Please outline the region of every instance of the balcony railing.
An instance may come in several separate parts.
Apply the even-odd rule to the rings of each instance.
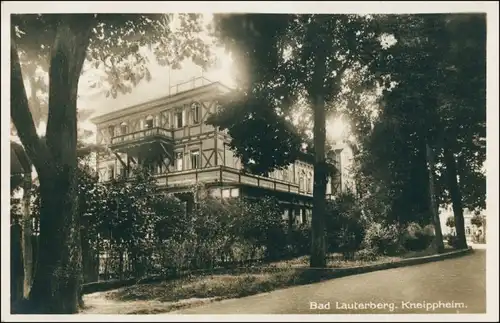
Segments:
[[[200,87],[214,83],[206,78],[202,76],[203,77],[196,77],[189,80],[188,81],[173,85],[169,87],[169,95],[174,95],[179,93],[188,91]]]
[[[111,138],[111,144],[114,145],[118,144],[123,143],[131,142],[146,138],[159,137],[167,138],[173,141],[173,136],[172,131],[163,128],[157,127],[145,129],[138,131],[134,132],[117,136]]]

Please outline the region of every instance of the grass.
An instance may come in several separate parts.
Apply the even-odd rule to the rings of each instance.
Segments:
[[[110,292],[106,298],[111,299],[124,301],[139,300],[155,300],[163,302],[176,302],[185,299],[230,298],[241,297],[267,291],[292,284],[296,277],[295,270],[289,269],[273,273],[251,274],[225,275],[212,275],[184,278],[176,280],[156,283],[136,285],[123,288]]]
[[[161,282],[139,284],[97,294],[97,302],[91,301],[91,306],[124,306],[114,311],[124,311],[129,314],[150,314],[166,312],[182,308],[195,306],[217,300],[242,297],[297,285],[301,285],[320,281],[324,278],[297,269],[309,267],[309,256],[305,256],[287,260],[275,262],[246,273],[214,274],[199,275]],[[327,268],[347,268],[378,264],[416,257],[422,257],[436,254],[431,248],[423,251],[410,252],[397,256],[379,256],[376,260],[368,261],[357,259],[347,261],[343,260],[341,254],[330,254],[328,257]]]

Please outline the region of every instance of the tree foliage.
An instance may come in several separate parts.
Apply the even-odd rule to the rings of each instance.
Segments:
[[[462,196],[458,201],[457,209],[468,207],[473,209],[484,207],[485,179],[482,167],[484,161],[485,113],[485,27],[483,15],[402,15],[385,17],[383,29],[394,36],[396,43],[387,49],[388,55],[378,62],[377,68],[387,81],[380,103],[380,110],[372,128],[361,142],[362,147],[358,156],[359,171],[357,175],[362,184],[365,199],[373,206],[378,205],[379,214],[392,221],[407,222],[416,221],[424,225],[429,219],[428,195],[425,172],[427,165],[425,157],[425,143],[430,144],[436,155],[436,175],[437,198],[441,205],[452,203],[450,178],[460,175],[459,192]],[[359,119],[367,119],[363,113],[356,113]],[[471,87],[470,91],[465,90],[464,85],[469,83]],[[451,152],[451,161],[445,158],[447,152]],[[456,163],[456,172],[452,167]]]

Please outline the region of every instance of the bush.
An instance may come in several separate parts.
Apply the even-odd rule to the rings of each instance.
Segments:
[[[434,227],[431,225],[427,225],[423,230],[418,223],[410,223],[407,227],[402,236],[402,244],[405,249],[409,251],[420,251],[424,250],[428,248],[432,242],[434,238]]]
[[[327,238],[328,250],[331,252],[338,252],[342,253],[345,259],[352,259],[356,251],[360,249],[365,233],[365,228],[363,224],[361,210],[355,196],[349,193],[341,194],[335,201],[330,201],[327,206],[326,218],[327,232]]]
[[[472,239],[473,243],[480,244],[484,244],[486,243],[486,239],[485,239],[484,235],[474,235]]]
[[[453,248],[457,248],[458,246],[458,240],[457,236],[450,234],[446,235],[444,236],[446,237],[444,237],[448,245]]]
[[[265,247],[265,257],[269,260],[277,259],[285,254],[287,245],[286,225],[282,219],[282,212],[277,200],[273,198],[266,197],[259,200],[244,200],[241,205],[241,215],[237,220],[235,226],[239,231],[239,237],[258,247]]]
[[[372,249],[363,249],[356,252],[357,259],[363,261],[373,261],[377,259],[378,257],[378,255],[376,251]]]
[[[304,255],[310,253],[311,239],[310,228],[308,225],[302,224],[301,225],[294,227],[290,233],[290,237],[291,247],[290,253],[293,255]]]
[[[435,229],[434,225],[430,224],[428,225],[426,225],[423,229],[423,234],[429,236],[434,237],[435,235]]]
[[[471,224],[476,226],[477,227],[481,227],[483,224],[483,217],[479,214],[475,214],[471,219]]]
[[[393,254],[398,252],[400,248],[399,234],[399,230],[397,226],[392,224],[390,225],[378,223],[372,223],[367,229],[365,235],[363,243],[365,248],[370,249],[379,254],[385,254],[383,255]]]

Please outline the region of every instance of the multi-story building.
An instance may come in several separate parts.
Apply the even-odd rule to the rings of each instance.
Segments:
[[[230,138],[227,133],[205,123],[209,114],[216,112],[219,98],[231,90],[218,82],[211,82],[204,78],[196,78],[189,82],[177,85],[172,93],[162,98],[140,104],[102,115],[91,119],[97,128],[97,144],[108,145],[108,153],[99,153],[97,160],[97,168],[101,180],[108,180],[119,175],[127,175],[132,164],[141,164],[150,168],[157,178],[159,187],[174,194],[189,204],[194,200],[190,188],[194,184],[203,184],[212,196],[222,198],[245,196],[255,197],[270,195],[277,197],[283,205],[284,216],[295,222],[306,222],[310,220],[313,185],[313,168],[311,156],[306,155],[284,169],[275,171],[266,176],[259,176],[242,172],[242,163],[229,148]],[[338,180],[330,178],[327,190],[327,196],[333,196],[341,186],[342,171]],[[338,158],[338,164],[342,163],[342,158]]]

